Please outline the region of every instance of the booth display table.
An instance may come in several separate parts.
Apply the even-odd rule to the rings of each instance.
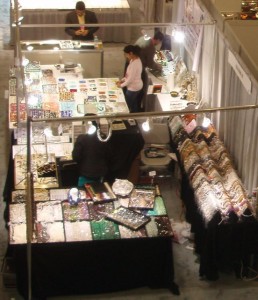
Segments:
[[[252,201],[248,196],[241,180],[238,176],[230,157],[223,143],[219,138],[213,125],[206,127],[194,125],[195,120],[195,116],[188,114],[181,118],[177,116],[170,119],[169,126],[172,138],[171,145],[177,155],[178,162],[182,172],[181,187],[181,197],[184,203],[186,210],[186,219],[191,225],[191,230],[194,234],[195,244],[195,250],[200,258],[200,266],[199,273],[202,278],[210,280],[218,280],[220,271],[235,271],[237,277],[241,278],[248,277],[249,270],[257,270],[258,238],[258,223]]]
[[[22,13],[24,17],[22,25],[38,24],[43,26],[41,27],[23,27],[20,31],[20,40],[39,40],[62,39],[67,39],[71,38],[65,33],[64,27],[44,27],[44,24],[65,24],[65,19],[68,12],[74,9],[75,2],[69,1],[62,1],[62,3],[55,1],[38,3],[34,5],[30,2],[22,1],[21,5],[23,8]],[[119,1],[105,1],[105,5],[102,3],[97,3],[100,1],[85,1],[87,9],[95,12],[99,23],[105,24],[106,23],[131,23],[131,11],[127,0],[121,0]],[[96,33],[103,42],[117,42],[130,43],[131,39],[131,27],[101,27]]]
[[[55,55],[51,55],[52,51],[44,50],[42,56],[39,55],[38,59],[48,60],[48,56],[53,57],[49,60],[56,64],[46,65],[41,65],[39,61],[30,61],[24,69],[24,73],[26,83],[27,101],[29,115],[33,118],[38,119],[47,118],[45,119],[58,118],[83,117],[87,113],[93,113],[102,115],[112,113],[128,113],[129,109],[126,103],[122,89],[116,86],[116,82],[119,78],[89,78],[85,79],[82,74],[83,70],[80,64],[76,63],[82,60],[82,64],[87,69],[83,72],[89,72],[87,66],[85,66],[82,57],[78,56],[74,62],[68,60],[65,64],[61,64],[57,61],[60,54]],[[10,87],[9,100],[9,125],[12,129],[17,126],[16,89],[15,90],[16,79],[12,78],[9,82]],[[99,72],[101,68],[101,55],[101,50],[92,50],[94,53],[85,53],[82,51],[86,57],[90,54],[98,61],[100,69],[95,68],[95,72]],[[21,99],[19,117],[21,121],[26,121],[27,116],[25,106],[25,101]],[[64,53],[69,60],[69,56],[74,58],[77,56],[68,51]],[[33,59],[33,52],[28,52],[30,59]]]
[[[142,238],[83,242],[48,244],[38,244],[32,246],[32,277],[33,295],[39,296],[43,299],[47,296],[111,292],[128,289],[146,286],[153,288],[170,288],[174,294],[178,293],[177,286],[173,281],[174,277],[172,253],[172,239],[168,237],[162,237],[160,238]],[[17,284],[18,289],[22,295],[26,295],[27,291],[26,260],[26,245],[15,245],[13,250],[16,264]]]
[[[103,63],[104,50],[101,40],[96,47],[93,42],[88,42],[86,41],[78,43],[79,42],[73,42],[69,40],[56,40],[46,41],[40,40],[32,41],[28,40],[25,42],[21,42],[21,50],[24,57],[25,58],[32,62],[35,61],[39,61],[41,65],[54,65],[70,63],[81,65],[82,69],[82,74],[84,78],[96,78],[103,77],[104,66]],[[66,47],[66,45],[70,45]],[[68,47],[71,46],[72,48]]]
[[[125,226],[105,219],[102,213],[108,213],[121,206],[127,207],[129,199],[121,198],[111,202],[100,204],[95,204],[88,200],[80,202],[77,207],[70,207],[67,200],[60,200],[36,201],[36,233],[37,238],[31,245],[31,287],[33,297],[44,299],[51,296],[111,292],[145,286],[152,288],[168,288],[175,294],[179,293],[178,287],[174,282],[174,273],[172,243],[172,228],[161,196],[156,193],[154,209],[145,210],[144,215],[148,217],[150,222],[136,230],[132,230]],[[10,243],[8,252],[12,254],[15,264],[17,280],[17,287],[21,295],[26,298],[28,294],[28,277],[27,244],[19,240],[22,234],[16,231],[14,226],[22,226],[11,219],[16,205],[21,205],[21,203],[11,203],[10,208]],[[52,215],[43,213],[45,209],[49,210],[51,206],[56,213]],[[57,204],[63,212],[62,217],[57,211]],[[48,220],[53,222],[43,222],[44,217]],[[64,193],[59,193],[60,199]],[[85,213],[87,206],[89,214]]]

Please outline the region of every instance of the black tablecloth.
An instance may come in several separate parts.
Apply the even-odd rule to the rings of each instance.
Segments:
[[[129,239],[109,240],[67,243],[37,244],[32,244],[32,295],[37,298],[43,299],[49,296],[76,294],[82,294],[111,292],[145,286],[152,288],[168,288],[175,294],[179,293],[177,285],[173,282],[174,278],[172,243],[172,237],[160,237],[156,238],[141,238]],[[12,249],[15,262],[17,281],[17,287],[20,293],[26,298],[28,285],[27,278],[27,262],[26,245],[12,245]]]
[[[237,277],[244,276],[248,276],[248,271],[249,267],[254,268],[252,261],[258,259],[258,221],[253,217],[244,217],[239,221],[235,220],[233,215],[227,222],[221,222],[221,218],[219,214],[215,215],[211,221],[207,224],[205,224],[196,204],[195,199],[194,192],[189,183],[187,175],[182,171],[181,196],[186,208],[186,219],[191,225],[191,230],[194,234],[195,238],[195,252],[200,256],[200,262],[199,275],[204,278],[210,280],[218,280],[220,272],[235,272]]]
[[[178,288],[174,281],[174,274],[172,244],[172,236],[161,236],[159,237],[151,237],[109,240],[98,240],[78,242],[49,243],[31,244],[31,260],[32,264],[31,273],[32,277],[31,285],[33,298],[43,299],[50,296],[109,292],[145,286],[153,288],[168,288],[175,294],[179,294]],[[113,178],[126,178],[130,169],[132,162],[142,147],[144,142],[137,126],[130,127],[127,123],[127,130],[119,131],[114,131],[111,138],[108,142],[113,145],[113,166],[109,176]],[[17,245],[8,245],[6,256],[13,257],[16,271],[17,289],[24,298],[28,299],[28,279],[27,244]],[[4,199],[7,203],[6,219],[8,223],[8,208],[11,197],[11,192],[14,186],[13,176],[14,172],[12,155],[11,155],[4,193]],[[72,180],[68,171],[62,178],[65,187]],[[73,163],[70,168],[74,168]]]

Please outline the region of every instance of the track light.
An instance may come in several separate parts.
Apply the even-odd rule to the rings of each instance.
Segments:
[[[149,31],[148,33],[148,30],[146,30],[142,29],[141,32],[144,38],[145,41],[146,39],[146,41],[151,39],[151,35]]]
[[[14,9],[13,10],[13,20],[14,18],[12,25],[13,26],[21,25],[21,21],[23,20],[24,16],[22,14],[22,7],[19,3],[18,1],[17,4],[13,4]]]
[[[184,41],[185,35],[182,31],[176,31],[174,35],[174,38],[175,42],[180,43],[182,43]]]
[[[183,43],[185,36],[185,35],[184,31],[182,27],[179,28],[181,29],[174,28],[172,31],[172,37],[173,37],[175,42],[179,43]]]
[[[207,117],[206,116],[204,113],[200,113],[202,114],[198,114],[196,120],[197,126],[201,126],[205,128],[206,128],[211,124],[211,120]]]
[[[150,131],[151,130],[153,126],[153,122],[151,118],[149,118],[144,122],[142,124],[142,129],[146,132]]]
[[[27,48],[28,51],[31,51],[35,48],[31,45],[28,45]]]
[[[31,62],[26,58],[24,56],[22,59],[22,66],[25,67]]]
[[[202,126],[206,128],[211,124],[211,120],[205,116],[204,116],[202,124]]]
[[[97,129],[96,126],[93,125],[92,121],[88,121],[87,128],[87,134],[91,135],[95,133]]]
[[[50,137],[54,135],[53,134],[51,128],[47,127],[44,129],[44,133],[46,137]]]

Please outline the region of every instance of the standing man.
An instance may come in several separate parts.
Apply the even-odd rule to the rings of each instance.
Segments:
[[[162,69],[162,65],[157,63],[154,61],[154,57],[156,52],[156,46],[160,45],[164,38],[163,32],[157,31],[152,38],[147,38],[143,36],[138,39],[135,44],[139,46],[141,48],[141,52],[140,56],[143,64],[144,69],[145,68],[147,67],[154,70],[160,70]]]
[[[135,45],[137,45],[141,48],[140,57],[142,62],[143,68],[142,75],[143,87],[141,92],[141,96],[142,100],[140,106],[140,110],[145,110],[146,103],[147,93],[149,82],[148,75],[146,71],[146,68],[150,68],[149,69],[161,71],[162,69],[162,65],[155,62],[154,58],[156,51],[156,47],[162,43],[164,36],[162,32],[158,31],[156,31],[156,32],[152,38],[146,38],[145,36],[141,36],[136,42]]]
[[[78,24],[78,27],[67,27],[65,28],[65,32],[72,37],[73,40],[94,40],[94,36],[93,34],[100,28],[98,27],[87,27],[82,24],[97,24],[98,22],[96,15],[93,11],[86,10],[85,5],[83,1],[78,1],[76,4],[75,10],[71,12],[68,13],[66,17],[66,24]]]

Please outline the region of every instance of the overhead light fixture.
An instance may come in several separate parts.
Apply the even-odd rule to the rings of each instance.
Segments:
[[[205,114],[206,113],[200,113],[199,115],[198,113],[196,120],[197,126],[201,126],[205,128],[207,128],[211,123],[210,117],[209,119]]]
[[[23,57],[22,62],[22,66],[25,67],[30,63],[28,62],[30,62],[27,58]]]
[[[144,36],[144,40],[150,40],[152,38],[146,34]]]
[[[145,122],[142,123],[142,127],[143,131],[148,132],[152,129],[153,125],[153,123],[152,119],[148,118]]]
[[[44,133],[46,137],[50,137],[54,135],[53,134],[51,128],[47,127],[44,129]]]
[[[141,32],[144,38],[145,41],[146,39],[146,41],[151,39],[151,34],[150,30],[148,30],[142,29]]]
[[[204,116],[202,124],[203,127],[207,128],[211,123],[211,121],[208,117]]]
[[[14,18],[12,25],[13,26],[21,25],[21,21],[23,20],[24,16],[22,16],[22,7],[19,3],[18,0],[16,4],[14,2],[13,7],[14,7],[13,12],[13,20]]]
[[[207,128],[211,123],[211,117],[209,113],[199,113],[201,114],[197,114],[196,123],[197,121],[197,126],[201,126],[205,128]],[[201,99],[198,105],[196,106],[197,110],[200,109],[208,109],[209,107],[208,103]]]
[[[185,35],[183,31],[181,31],[175,30],[172,35],[173,35],[175,42],[180,43],[182,43],[184,41]]]
[[[96,126],[93,125],[92,121],[88,121],[88,123],[86,127],[87,127],[86,131],[87,129],[87,134],[91,135],[95,133],[97,129]]]
[[[31,51],[35,48],[31,45],[29,45],[28,47],[27,45],[27,50],[30,51]]]

